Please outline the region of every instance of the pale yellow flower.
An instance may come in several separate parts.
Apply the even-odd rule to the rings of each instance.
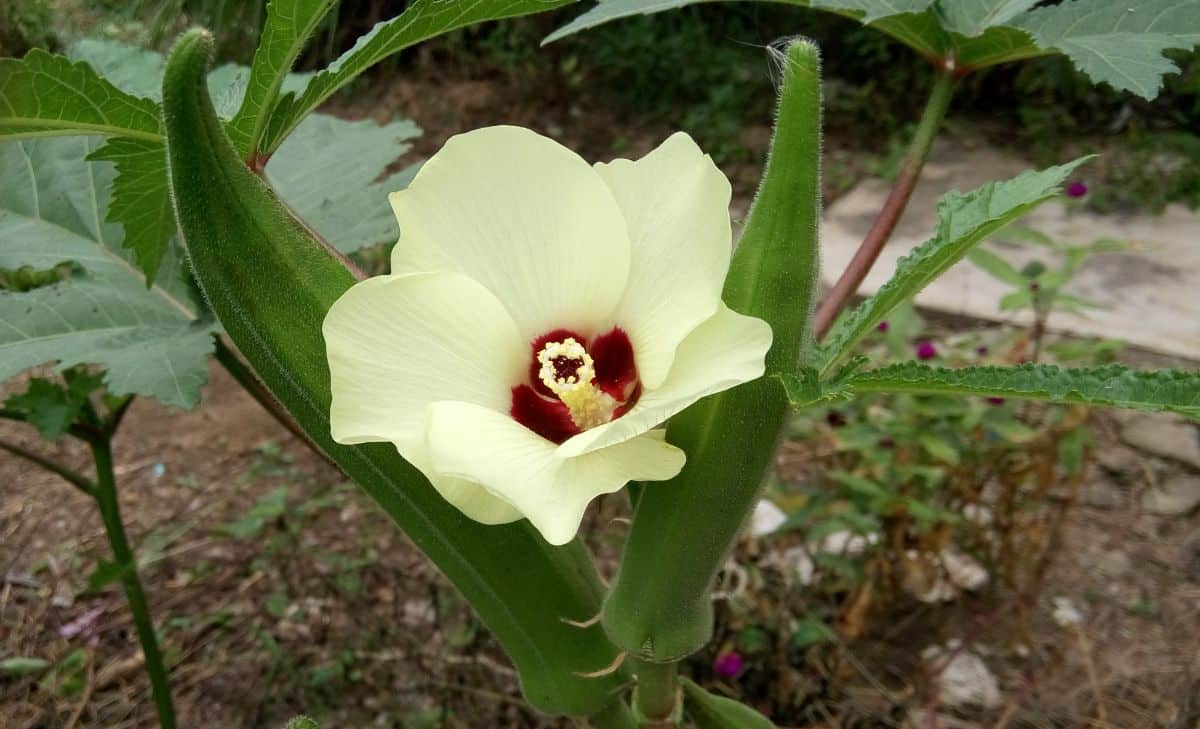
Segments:
[[[553,545],[571,541],[589,502],[630,482],[667,480],[679,473],[686,457],[654,428],[698,399],[761,376],[772,333],[765,322],[730,311],[719,298],[731,255],[728,181],[687,134],[675,134],[641,160],[592,165],[558,143],[526,129],[501,125],[452,137],[424,166],[408,188],[390,197],[402,234],[392,253],[392,273],[354,285],[331,307],[324,324],[332,382],[332,434],[339,443],[391,442],[454,505],[477,522],[502,523],[527,518]]]

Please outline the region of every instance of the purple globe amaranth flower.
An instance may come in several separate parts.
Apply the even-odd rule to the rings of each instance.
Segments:
[[[986,356],[989,352],[989,347],[985,345],[977,346],[976,353],[979,356]]]
[[[741,655],[735,652],[728,652],[720,655],[714,660],[713,666],[714,672],[723,678],[733,678],[740,674],[743,670],[746,663]]]
[[[887,332],[890,327],[889,322],[885,320],[880,322],[879,323],[876,328],[878,332]]]
[[[1089,188],[1084,182],[1076,180],[1069,183],[1066,188],[1066,193],[1069,198],[1081,198],[1088,194]]]
[[[991,396],[986,398],[986,402],[991,405],[996,406],[1000,406],[1006,404],[1006,399],[1002,397]]]
[[[931,359],[937,356],[937,350],[933,343],[927,340],[921,340],[916,347],[916,355],[918,359],[925,360]]]

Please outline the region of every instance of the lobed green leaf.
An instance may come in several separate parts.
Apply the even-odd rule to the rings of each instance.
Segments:
[[[161,267],[166,274],[149,289],[124,248],[120,226],[104,223],[113,173],[111,164],[84,160],[101,143],[95,138],[56,138],[0,144],[0,240],[0,268],[48,270],[69,262],[76,272],[55,284],[22,292],[0,291],[0,382],[29,367],[56,361],[62,369],[84,363],[106,367],[105,384],[113,395],[139,394],[154,397],[165,403],[181,407],[195,406],[207,377],[207,356],[211,351],[215,323],[201,319],[202,308],[184,279],[180,252],[174,244],[168,248]]]
[[[848,17],[863,20],[869,16],[872,27],[899,40],[926,56],[938,56],[947,44],[946,35],[932,12],[913,12],[918,6],[924,10],[931,4],[930,0],[898,0],[894,3],[868,0],[818,0],[813,6]],[[574,34],[618,19],[640,15],[647,15],[714,0],[600,0],[597,5],[547,36],[542,44],[550,43]],[[810,0],[769,0],[803,7],[810,7]]]
[[[41,378],[32,378],[24,392],[9,397],[4,403],[6,409],[22,413],[26,422],[34,426],[41,437],[54,442],[66,432],[81,408],[81,403],[72,401],[68,396],[66,390],[54,382]]]
[[[811,0],[811,6],[816,9],[823,9],[841,11],[850,13],[864,24],[870,24],[887,17],[905,14],[921,14],[933,6],[937,0]]]
[[[1192,0],[1067,0],[1059,5],[1036,8],[1013,19],[1010,25],[1027,32],[1039,48],[1056,50],[1067,55],[1075,65],[1097,83],[1107,83],[1117,90],[1128,91],[1151,100],[1160,92],[1163,74],[1177,72],[1179,68],[1162,54],[1169,48],[1188,49],[1200,43],[1200,4]]]
[[[0,140],[63,135],[108,134],[161,142],[162,130],[158,106],[151,100],[125,93],[100,76],[86,63],[71,60],[34,48],[22,59],[0,58]]]
[[[1200,42],[1200,4],[1192,0],[1066,0],[1060,4],[1033,8],[1037,0],[810,0],[769,0],[829,11],[856,19],[904,43],[918,53],[931,59],[952,60],[959,69],[971,70],[1061,52],[1092,79],[1152,100],[1160,90],[1162,75],[1179,70],[1162,52],[1169,48],[1191,48]],[[624,17],[661,12],[711,0],[604,0],[547,37],[544,42],[552,42],[567,36]]]
[[[968,37],[978,37],[991,27],[1004,24],[1033,7],[1040,0],[955,0],[951,2],[940,2],[937,7],[938,17],[946,30]]]
[[[89,155],[87,159],[114,162],[117,173],[113,183],[112,198],[105,219],[121,224],[124,229],[124,245],[133,252],[136,263],[144,273],[147,287],[152,285],[175,232],[176,226],[166,183],[166,167],[165,146],[163,142],[119,137],[112,139]]]
[[[899,261],[894,276],[874,294],[837,322],[814,360],[815,366],[823,375],[850,353],[853,347],[897,306],[917,293],[966,255],[975,245],[1009,223],[1058,194],[1061,186],[1074,170],[1090,158],[1082,159],[1041,171],[1028,171],[1011,180],[989,183],[967,194],[952,192],[943,197],[938,207],[938,220],[935,235]]]
[[[399,234],[387,194],[407,187],[420,164],[409,165],[389,175],[387,171],[395,161],[410,150],[409,140],[420,135],[421,131],[412,121],[401,120],[382,125],[369,120],[349,121],[321,114],[315,114],[306,118],[272,158],[266,169],[266,175],[271,184],[292,209],[338,250],[347,253],[381,242],[394,242]]]
[[[1011,367],[989,366],[951,369],[908,362],[857,373],[847,383],[855,393],[886,392],[996,396],[1049,401],[1057,403],[1107,406],[1150,412],[1167,411],[1200,420],[1200,373],[1173,370],[1138,371],[1119,365],[1072,369],[1042,364],[1025,364]]]

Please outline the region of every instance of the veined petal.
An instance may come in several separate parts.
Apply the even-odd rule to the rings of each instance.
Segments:
[[[339,443],[350,444],[389,440],[404,450],[422,436],[424,411],[429,403],[440,400],[461,400],[506,412],[510,405],[512,383],[519,381],[527,367],[527,345],[509,314],[492,293],[468,276],[445,272],[375,277],[354,285],[333,304],[323,323],[331,376],[332,404],[330,413],[332,437]]]
[[[563,459],[556,454],[556,446],[501,413],[465,402],[441,402],[430,405],[428,439],[431,464],[441,475],[474,481],[518,509],[551,544],[562,545],[574,538],[588,504],[598,495],[615,492],[631,480],[665,480],[676,476],[684,464],[685,453],[652,434],[637,438],[575,458]]]
[[[639,401],[628,413],[611,422],[585,431],[568,439],[557,449],[560,457],[570,459],[602,449],[607,449],[644,433],[700,399],[760,377],[765,370],[764,359],[772,341],[771,327],[760,319],[739,314],[722,304],[717,313],[702,323],[679,345],[670,374],[660,388],[644,391]]]
[[[725,176],[686,133],[673,134],[657,148],[636,162],[621,158],[595,167],[612,191],[625,217],[631,244],[630,277],[614,320],[629,333],[634,345],[638,372],[645,387],[653,389],[664,383],[679,345],[695,327],[716,313],[721,301],[721,291],[730,262],[732,245],[729,209],[731,186]]]
[[[511,313],[526,342],[553,329],[566,328],[592,334],[609,321],[623,293],[629,270],[629,239],[623,216],[606,184],[581,157],[551,139],[522,128],[500,125],[453,136],[422,168],[407,189],[389,196],[402,234],[392,253],[392,271],[456,271],[470,276],[491,290]]]

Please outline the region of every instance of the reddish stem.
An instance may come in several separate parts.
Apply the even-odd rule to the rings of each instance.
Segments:
[[[958,76],[953,61],[940,62],[935,80],[920,121],[899,171],[883,207],[848,265],[828,295],[821,303],[814,316],[814,333],[818,340],[826,334],[849,299],[854,295],[873,266],[900,219],[916,186],[940,124],[946,113]]]

